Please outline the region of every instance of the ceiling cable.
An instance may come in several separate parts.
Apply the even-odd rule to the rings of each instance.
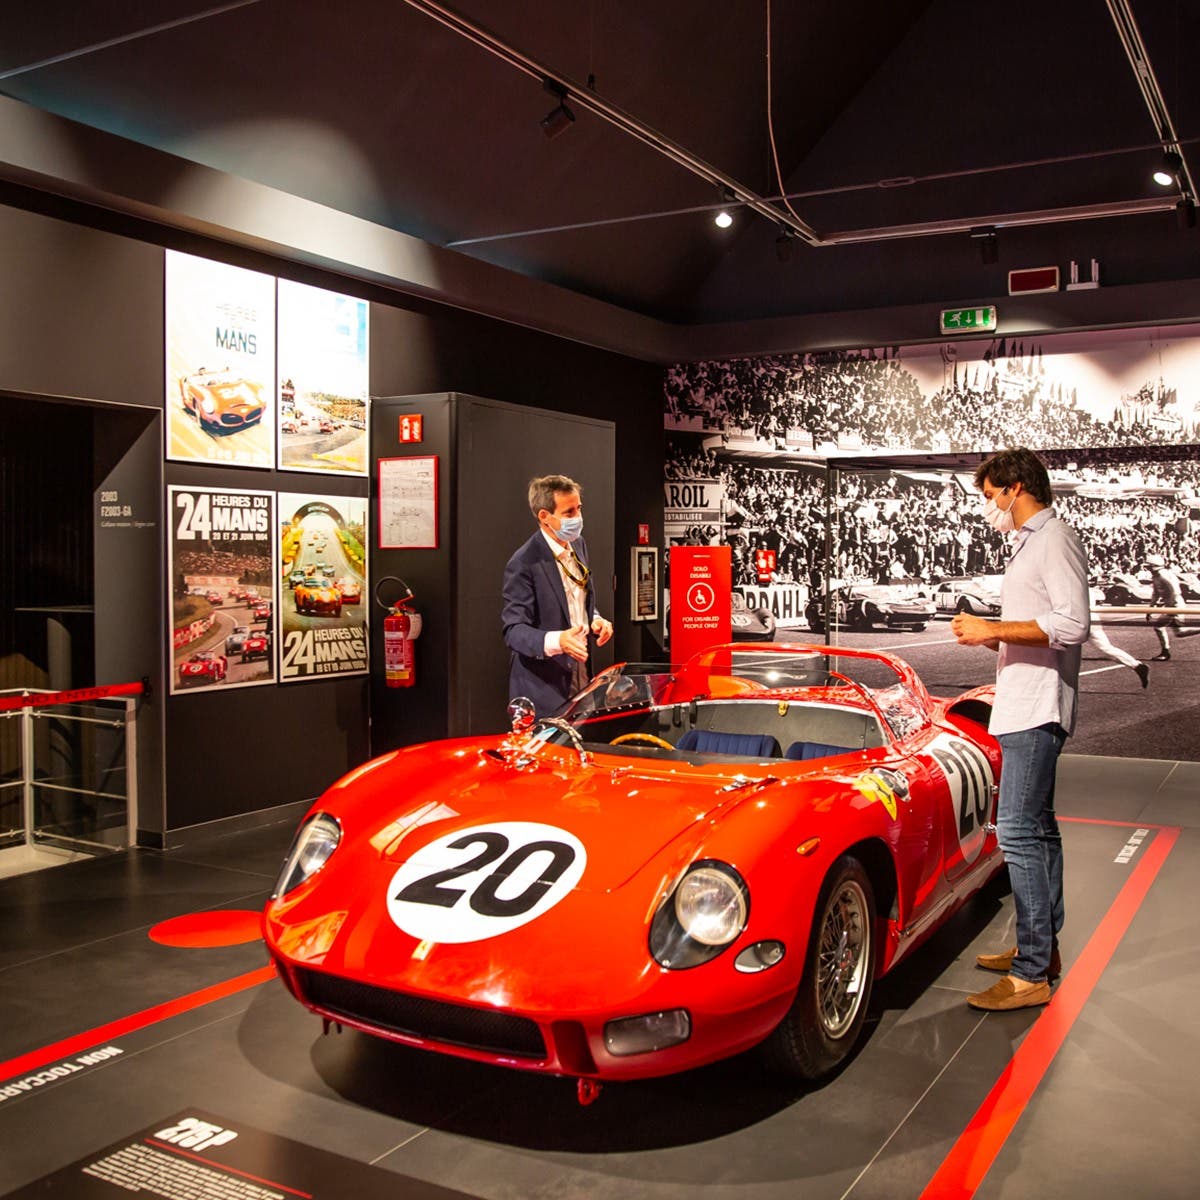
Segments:
[[[546,66],[504,41],[495,34],[436,0],[404,0],[408,5],[545,85],[552,84],[561,89],[567,98],[676,163],[714,187],[728,189],[737,204],[757,212],[777,225],[784,224],[798,237],[813,245],[820,239],[815,231],[787,211],[779,209],[748,187],[601,96],[595,91]]]
[[[1153,69],[1140,29],[1127,0],[1107,0],[1108,9],[1159,138],[1160,149],[1167,155],[1175,155],[1179,158],[1178,179],[1181,198],[1184,202],[1195,203],[1197,196],[1195,185],[1182,152],[1182,144],[1175,129],[1166,101]]]
[[[65,62],[217,15],[261,2],[258,0],[232,0],[227,3],[186,16],[171,20],[75,49],[38,61],[0,71],[0,81],[33,71]]]
[[[860,183],[790,192],[782,195],[764,197],[771,203],[844,195],[880,189],[891,189],[979,176],[1034,167],[1059,165],[1155,150],[1160,144],[1153,142],[1107,150],[1083,152],[981,167],[939,172],[918,176],[902,176]],[[451,248],[526,237],[612,226],[641,221],[713,212],[724,206],[718,203],[699,205],[527,229],[453,240],[443,244]],[[1127,215],[1140,212],[1164,210],[1170,206],[1152,198],[1087,207],[1088,216]],[[1008,224],[1032,224],[1019,213],[1007,217],[988,217],[987,223]],[[953,230],[978,225],[982,219],[964,218],[951,223]],[[1200,141],[1200,137],[1179,139],[1179,145],[1186,146]],[[830,235],[823,235],[815,245],[830,244]],[[873,240],[887,240],[885,233],[875,230]],[[840,234],[841,241],[851,240],[847,234]],[[904,226],[907,232],[915,227]]]
[[[800,221],[799,216],[792,205],[782,176],[773,124],[772,73],[771,47],[772,43],[771,14],[771,0],[766,0],[766,108],[768,136],[778,189],[789,212]]]

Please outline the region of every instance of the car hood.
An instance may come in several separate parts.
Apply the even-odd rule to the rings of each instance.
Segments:
[[[495,744],[482,750],[476,742],[447,753],[442,746],[410,749],[327,794],[320,807],[336,816],[355,845],[369,845],[371,857],[397,866],[448,835],[500,823],[523,822],[557,828],[578,839],[586,851],[587,865],[576,887],[584,891],[611,891],[621,886],[674,839],[694,828],[698,835],[719,808],[736,801],[738,793],[723,791],[739,771],[754,771],[741,763],[695,769],[677,761],[660,766],[611,756],[593,757],[584,768],[575,753],[553,745],[541,748],[535,765],[519,770],[505,762]],[[342,799],[353,795],[352,807],[333,800],[340,790]],[[447,865],[463,860],[460,852]]]

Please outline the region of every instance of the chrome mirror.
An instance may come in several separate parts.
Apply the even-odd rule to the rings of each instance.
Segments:
[[[511,730],[514,735],[528,732],[532,727],[536,717],[534,704],[528,697],[520,696],[511,700],[507,707],[507,712],[510,722]]]

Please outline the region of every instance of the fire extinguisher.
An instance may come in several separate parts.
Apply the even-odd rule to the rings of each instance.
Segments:
[[[403,594],[391,604],[383,622],[385,673],[386,686],[390,688],[405,688],[414,686],[416,681],[414,643],[422,629],[422,616],[413,606],[414,598],[412,591],[400,580],[394,580],[401,585]]]

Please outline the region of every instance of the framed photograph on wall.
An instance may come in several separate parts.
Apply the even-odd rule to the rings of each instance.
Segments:
[[[636,546],[631,548],[631,620],[636,622],[657,621],[659,616],[658,596],[660,591],[659,574],[659,548],[650,546]]]

